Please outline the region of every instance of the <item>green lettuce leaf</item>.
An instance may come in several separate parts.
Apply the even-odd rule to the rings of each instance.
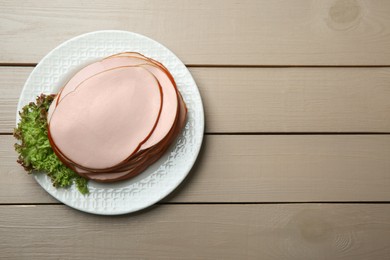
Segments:
[[[54,187],[66,188],[74,184],[82,194],[89,194],[88,181],[84,178],[78,175],[73,171],[64,165],[58,158],[53,151],[49,142],[47,128],[47,114],[49,107],[55,96],[43,94],[37,97],[36,102],[32,102],[23,107],[22,111],[19,112],[21,119],[14,131],[14,136],[19,142],[15,144],[15,149],[19,154],[17,162],[21,164],[28,173],[35,171],[44,172],[50,177]]]

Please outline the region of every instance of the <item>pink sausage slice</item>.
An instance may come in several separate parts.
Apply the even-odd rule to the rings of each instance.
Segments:
[[[66,84],[61,92],[58,100],[56,105],[58,105],[65,96],[76,89],[83,81],[95,75],[104,71],[119,67],[143,64],[149,62],[144,59],[134,58],[136,57],[124,59],[123,57],[114,57],[116,58],[107,59],[97,62],[91,64],[85,67],[75,74]]]
[[[86,79],[106,70],[115,68],[116,67],[145,64],[154,64],[160,67],[170,75],[166,68],[162,64],[139,53],[133,52],[124,52],[109,56],[100,61],[91,64],[85,67],[76,73],[66,84],[60,91],[53,102],[52,106],[49,108],[48,115],[48,121],[50,121],[51,116],[59,102],[63,97],[73,90]],[[117,59],[122,57],[130,58],[129,60]],[[64,94],[61,94],[65,88]]]
[[[174,85],[174,81],[168,70],[160,63],[138,53],[132,52],[124,52],[107,57],[107,58],[101,62],[103,63],[107,60],[114,60],[120,58],[135,58],[146,60],[152,64],[148,64],[140,65],[150,71],[156,77],[160,84],[162,88],[163,94],[163,106],[160,119],[156,129],[148,140],[141,146],[140,150],[144,150],[149,148],[159,143],[169,132],[172,128],[175,120],[178,113],[178,96],[176,86]]]
[[[161,68],[167,75],[170,79],[172,83],[173,84],[174,84],[176,90],[177,90],[175,82],[173,77],[167,68],[161,63],[160,62],[136,52],[122,52],[124,53],[120,53],[112,55],[104,59],[109,59],[117,57],[134,57],[142,59],[147,61]]]
[[[149,137],[155,128],[159,118],[162,106],[162,93],[159,84],[154,76],[143,67],[121,67],[100,73],[86,80],[74,91],[65,95],[52,115],[49,125],[50,134],[53,142],[66,158],[80,166],[92,169],[103,169],[113,167],[119,164],[136,152]]]
[[[163,105],[159,122],[150,138],[142,145],[140,150],[145,150],[155,145],[163,139],[168,133],[172,127],[178,111],[178,104],[176,88],[175,87],[168,76],[161,68],[156,65],[146,64],[144,63],[151,63],[145,58],[140,58],[126,55],[127,56],[115,56],[96,63],[91,64],[83,69],[78,73],[67,83],[65,87],[56,98],[60,100],[77,88],[76,83],[82,81],[90,77],[91,73],[100,73],[101,71],[121,66],[141,65],[153,74],[159,82],[163,93]],[[53,101],[54,105],[49,108],[48,119],[50,121],[56,103]],[[142,57],[139,53],[140,57]]]
[[[160,84],[163,92],[163,105],[160,118],[155,130],[148,140],[141,146],[140,150],[144,150],[149,148],[157,144],[162,141],[172,128],[178,113],[178,98],[177,94],[176,89],[172,83],[167,75],[158,67],[154,65],[139,65],[146,69],[154,75]]]
[[[180,94],[176,93],[177,89],[173,78],[167,69],[160,63],[144,56],[138,53],[121,53],[106,58],[100,63],[104,63],[107,66],[95,66],[95,68],[101,68],[105,69],[110,68],[110,65],[114,67],[118,65],[132,65],[143,64],[144,67],[149,67],[150,71],[158,72],[154,73],[157,79],[159,79],[163,92],[163,98],[165,102],[169,102],[168,99],[163,86],[172,86],[169,88],[165,88],[169,92],[171,97],[178,94],[180,98],[181,113],[177,113],[178,118],[174,117],[175,113],[164,113],[171,115],[173,121],[178,120],[178,124],[174,122],[173,124],[169,123],[167,118],[165,130],[163,130],[163,110],[165,106],[163,105],[158,125],[148,140],[144,143],[139,151],[131,157],[131,163],[129,161],[120,167],[116,166],[115,169],[101,169],[95,172],[81,169],[71,161],[68,161],[64,158],[62,158],[69,166],[81,175],[99,181],[108,182],[131,177],[138,173],[141,168],[145,168],[159,158],[169,145],[172,139],[170,136],[176,137],[177,133],[172,135],[171,133],[173,129],[178,127],[172,126],[168,134],[168,125],[180,125],[178,130],[182,128],[186,115],[186,110],[185,105],[181,98]],[[49,119],[56,106],[50,106]],[[105,59],[112,59],[118,61],[119,63],[110,62],[106,62]],[[168,84],[161,84],[163,80],[168,80],[172,81]],[[118,58],[129,58],[123,63],[120,62],[124,61],[116,58]],[[156,133],[160,133],[160,137],[158,138]],[[155,139],[154,143],[150,142],[153,140],[153,135]],[[170,110],[165,107],[166,112]],[[56,99],[61,95],[61,91]],[[140,153],[143,148],[144,152]],[[149,149],[153,147],[153,151]],[[157,129],[160,125],[160,130]],[[66,96],[62,96],[61,99],[65,97]],[[53,143],[52,146],[56,147]],[[145,160],[145,158],[150,158]]]
[[[118,67],[145,64],[152,64],[158,66],[162,69],[168,73],[165,68],[160,64],[155,61],[148,58],[140,54],[136,53],[121,53],[106,58],[101,61],[93,63],[85,67],[75,74],[68,82],[56,97],[48,111],[48,121],[50,121],[52,113],[54,112],[55,108],[64,97],[68,94],[73,91],[85,80],[101,72]],[[168,75],[162,75],[162,72],[159,72],[159,78],[166,78]],[[157,68],[153,67],[152,70],[157,71]],[[150,68],[153,65],[149,65]],[[169,102],[170,104],[173,102]],[[176,103],[177,106],[177,100]],[[174,106],[174,104],[171,105]]]
[[[179,105],[180,103],[179,115],[176,122],[174,127],[169,134],[169,139],[158,145],[158,148],[153,149],[143,158],[139,161],[127,167],[122,168],[114,171],[108,172],[94,173],[75,168],[76,172],[86,178],[99,182],[113,182],[122,180],[127,179],[139,174],[151,165],[161,157],[175,139],[180,133],[185,124],[187,112],[186,106],[180,94],[179,95]]]

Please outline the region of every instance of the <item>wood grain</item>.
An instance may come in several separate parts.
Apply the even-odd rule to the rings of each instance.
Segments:
[[[390,68],[191,68],[190,70],[196,80],[201,92],[205,108],[207,133],[242,132],[390,132],[390,76]],[[23,85],[32,69],[28,67],[0,67],[0,133],[11,133],[15,123],[15,113],[17,101]]]
[[[0,133],[12,133],[15,126],[15,120],[18,100],[23,86],[28,76],[31,72],[33,68],[15,67],[0,67]]]
[[[333,135],[329,136],[315,135],[276,135],[254,136],[216,136],[205,136],[203,148],[196,165],[183,185],[173,194],[164,201],[167,202],[271,202],[344,201],[390,201],[390,135]],[[11,146],[14,142],[12,136],[0,136],[0,203],[50,203],[55,202],[41,187],[16,164],[16,154]]]
[[[6,259],[162,259],[314,259],[363,259],[386,259],[390,254],[390,204],[349,205],[345,204],[332,205],[326,204],[291,204],[286,205],[163,205],[134,215],[117,217],[104,217],[85,214],[63,206],[0,206],[0,242],[1,258]]]
[[[386,0],[367,1],[359,0],[303,0],[295,1],[293,5],[287,0],[268,1],[264,0],[211,0],[193,1],[189,0],[145,1],[126,1],[122,0],[106,1],[83,1],[83,5],[77,0],[66,1],[52,0],[39,1],[25,0],[12,1],[1,1],[0,26],[0,63],[36,63],[48,52],[62,42],[82,33],[105,29],[117,29],[137,32],[155,39],[170,48],[187,64],[264,65],[390,65],[390,2]]]
[[[212,68],[192,68],[191,71],[200,88],[206,111],[206,132],[390,132],[390,68]]]

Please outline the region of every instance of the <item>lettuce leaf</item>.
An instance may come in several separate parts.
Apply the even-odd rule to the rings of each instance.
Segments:
[[[74,184],[82,194],[89,194],[88,181],[64,165],[58,158],[53,151],[49,142],[47,128],[47,111],[55,96],[43,94],[37,97],[36,102],[32,102],[25,106],[23,108],[19,113],[21,119],[14,131],[14,136],[19,142],[15,144],[15,149],[19,154],[17,162],[21,164],[28,173],[32,173],[34,171],[44,172],[50,177],[54,187],[67,188]]]

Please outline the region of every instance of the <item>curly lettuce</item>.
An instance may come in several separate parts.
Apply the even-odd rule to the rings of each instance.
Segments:
[[[55,96],[43,94],[37,97],[36,102],[32,102],[25,106],[23,108],[19,113],[21,119],[14,131],[14,136],[19,142],[15,144],[15,149],[19,155],[17,162],[21,164],[28,173],[32,173],[34,171],[44,172],[50,177],[54,187],[61,188],[67,188],[74,184],[82,194],[89,194],[88,181],[64,165],[55,154],[51,147],[48,137],[47,124],[47,114],[49,107]]]

